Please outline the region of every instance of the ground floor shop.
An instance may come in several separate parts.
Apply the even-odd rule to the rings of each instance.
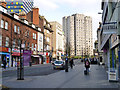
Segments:
[[[5,66],[2,64],[6,63],[5,64],[6,67],[10,67],[10,49],[5,47],[0,47],[0,64],[1,66]]]
[[[1,61],[0,62],[1,66],[4,66],[4,62],[6,62],[6,67],[10,67],[10,53],[0,52],[0,59]]]

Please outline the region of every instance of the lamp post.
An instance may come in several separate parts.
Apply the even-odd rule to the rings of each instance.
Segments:
[[[24,80],[24,71],[23,58],[21,51],[23,51],[24,45],[24,43],[23,45],[21,40],[20,47],[20,65],[17,66],[17,80]]]

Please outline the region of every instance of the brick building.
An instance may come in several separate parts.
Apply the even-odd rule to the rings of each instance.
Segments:
[[[0,57],[1,59],[0,64],[2,64],[3,60],[6,60],[7,64],[8,68],[9,67],[13,66],[14,67],[18,65],[20,60],[20,45],[21,43],[23,47],[24,45],[24,50],[22,50],[22,55],[24,59],[24,65],[29,65],[30,60],[32,60],[32,63],[35,64],[40,64],[41,62],[41,57],[39,55],[40,52],[43,52],[43,31],[42,33],[40,27],[33,24],[34,23],[29,22],[24,18],[19,17],[19,15],[12,13],[14,14],[8,14],[6,8],[2,5],[4,4],[0,4],[1,5],[0,8]],[[31,59],[31,56],[36,57],[33,59]],[[2,3],[1,1],[0,3]]]
[[[44,63],[48,63],[52,60],[49,58],[53,55],[51,55],[52,49],[52,34],[53,30],[52,29],[51,30],[52,26],[44,17],[45,16],[40,16],[39,13],[39,8],[35,7],[31,9],[33,10],[31,11],[25,15],[26,14],[19,16],[22,18],[26,19],[30,22],[41,28],[41,32],[45,33],[44,34],[43,38],[44,36],[43,43],[43,53],[41,53],[44,58],[42,62],[42,63],[46,62]]]

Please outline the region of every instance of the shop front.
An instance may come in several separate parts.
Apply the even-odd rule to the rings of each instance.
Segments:
[[[43,64],[44,58],[44,53],[42,52],[38,52],[39,58],[39,64]]]
[[[31,62],[31,58],[32,52],[31,50],[23,50],[23,56],[24,66],[29,66],[30,62]]]
[[[31,55],[32,63],[33,65],[40,64],[40,58],[39,60],[40,57],[37,53],[37,51],[33,51],[33,55]]]
[[[0,47],[0,62],[1,66],[3,66],[3,62],[5,59],[6,63],[6,67],[10,67],[10,57],[9,48],[4,47]]]
[[[12,49],[12,63],[11,61],[12,65],[11,63],[12,67],[17,67],[17,65],[20,61],[20,50],[18,49]]]

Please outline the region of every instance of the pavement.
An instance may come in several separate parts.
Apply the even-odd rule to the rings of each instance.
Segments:
[[[6,69],[2,68],[2,71],[8,71],[17,70],[17,67],[6,67]],[[42,66],[44,66],[46,64],[39,64],[35,65],[32,65],[31,67]],[[26,68],[30,67],[31,66],[24,66],[24,68]],[[48,65],[47,63],[46,66],[47,65]]]
[[[119,88],[119,83],[115,82],[109,82],[107,76],[108,75],[104,68],[104,67],[96,65],[91,65],[91,67],[89,75],[84,75],[84,65],[82,64],[80,65],[75,65],[73,69],[70,69],[69,67],[69,72],[64,72],[66,71],[62,70],[59,72],[48,75],[42,76],[24,76],[25,80],[17,80],[16,77],[9,77],[3,78],[2,83],[3,85],[8,87],[11,88],[114,88],[113,90],[116,88]]]

